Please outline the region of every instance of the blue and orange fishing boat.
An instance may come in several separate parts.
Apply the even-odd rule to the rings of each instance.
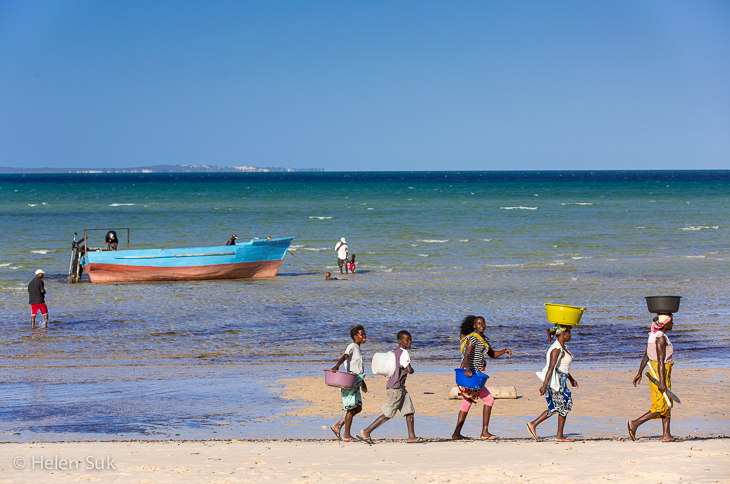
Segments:
[[[185,248],[157,249],[137,249],[129,250],[129,229],[116,229],[127,231],[127,250],[113,250],[88,247],[88,232],[95,229],[86,229],[82,240],[74,244],[75,250],[69,273],[69,281],[79,281],[82,270],[88,273],[92,283],[122,283],[172,281],[184,281],[275,277],[294,237],[257,239],[234,245]]]

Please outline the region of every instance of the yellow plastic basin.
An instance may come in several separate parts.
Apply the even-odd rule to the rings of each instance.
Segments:
[[[580,307],[548,303],[543,303],[546,306],[547,318],[550,323],[562,325],[567,325],[571,326],[576,325],[580,322],[581,317],[586,308]]]

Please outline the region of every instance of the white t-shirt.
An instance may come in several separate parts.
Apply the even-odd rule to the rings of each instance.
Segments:
[[[340,259],[347,259],[347,257],[348,245],[344,243],[340,242],[339,241],[335,248],[337,252],[339,260]]]
[[[555,370],[560,366],[562,359],[565,353],[562,346],[556,337],[556,339],[549,348],[546,354],[546,365],[540,372],[536,372],[537,377],[544,383],[550,364],[551,354],[554,349],[559,349],[560,353],[554,369],[549,378],[548,386],[555,391],[560,391],[561,385]]]
[[[401,347],[402,351],[399,363],[400,367],[405,368],[407,368],[411,361],[410,356],[407,350]]]
[[[349,344],[344,353],[348,356],[345,362],[345,371],[359,375],[364,373],[363,362],[359,345],[353,342],[354,343]]]
[[[570,373],[570,365],[573,360],[573,356],[571,352],[566,349],[564,354],[560,362],[559,368],[557,369],[563,373],[568,374]]]
[[[666,342],[665,357],[665,363],[672,361],[673,357],[673,346],[668,337],[664,332],[660,331],[654,332],[650,332],[649,335],[647,349],[647,355],[651,361],[658,361],[658,358],[656,348],[656,338],[663,336]]]

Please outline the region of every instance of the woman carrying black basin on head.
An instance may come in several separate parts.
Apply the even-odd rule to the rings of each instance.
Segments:
[[[651,410],[635,420],[627,420],[627,426],[629,435],[632,440],[636,441],[636,432],[641,425],[652,419],[661,418],[663,430],[662,442],[681,442],[682,440],[671,435],[670,429],[672,400],[665,394],[666,390],[671,388],[671,372],[673,365],[673,345],[665,334],[673,329],[673,315],[670,313],[660,314],[653,318],[646,349],[637,374],[633,381],[634,388],[640,383],[644,368],[648,362],[654,374],[658,379],[658,386],[651,382],[649,384],[652,399]]]
[[[469,315],[465,317],[460,326],[460,332],[462,359],[460,368],[465,369],[465,377],[471,377],[474,372],[483,372],[486,366],[485,357],[498,358],[506,353],[509,358],[512,354],[509,349],[496,351],[491,348],[488,336],[483,335],[486,325],[485,319],[480,316]],[[494,399],[485,386],[480,390],[467,388],[459,386],[460,393],[464,398],[457,419],[457,424],[452,436],[454,440],[466,439],[461,432],[472,403],[477,403],[480,397],[484,403],[481,438],[487,440],[494,440],[498,437],[489,433],[488,428]]]

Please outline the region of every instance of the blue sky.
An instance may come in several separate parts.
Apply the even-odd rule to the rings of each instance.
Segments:
[[[730,168],[730,2],[694,1],[531,2],[407,1],[392,2],[242,1],[61,1],[5,0],[0,3],[0,167],[127,167],[158,164],[195,164],[318,167],[331,171],[358,170],[667,169]]]

